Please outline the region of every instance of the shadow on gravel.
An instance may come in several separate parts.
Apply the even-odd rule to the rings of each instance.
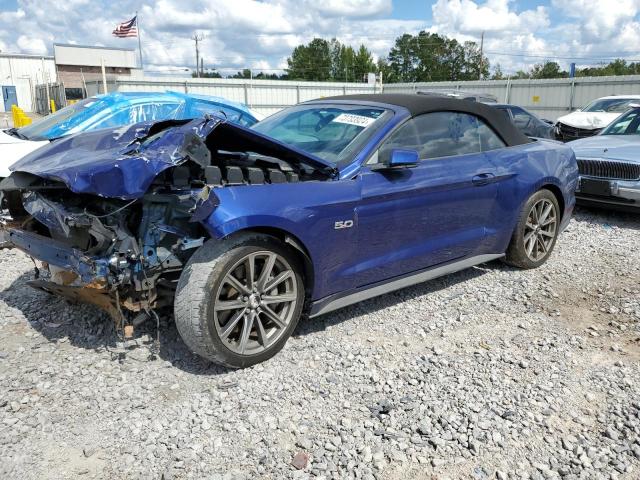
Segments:
[[[499,261],[495,261],[471,268],[409,287],[391,292],[315,318],[302,320],[293,335],[300,336],[321,331],[327,328],[363,315],[367,315],[405,302],[412,299],[433,293],[460,284],[484,274],[488,268],[511,268]],[[447,300],[459,297],[465,293],[456,291]]]
[[[614,226],[629,229],[640,230],[640,211],[636,213],[608,210],[604,208],[589,207],[577,206],[573,216],[576,222],[587,222],[600,225],[605,228]]]
[[[98,308],[90,305],[71,303],[64,299],[31,288],[25,283],[35,277],[30,271],[17,278],[10,287],[0,293],[0,301],[5,302],[8,306],[21,312],[31,328],[38,332],[51,344],[61,344],[68,343],[73,346],[97,352],[108,351],[112,361],[123,363],[153,362],[149,355],[153,355],[188,373],[209,376],[228,373],[229,369],[209,362],[190,352],[179,336],[172,318],[161,316],[159,349],[155,342],[157,331],[155,323],[148,321],[136,328],[136,339],[123,344],[116,333],[112,319]]]

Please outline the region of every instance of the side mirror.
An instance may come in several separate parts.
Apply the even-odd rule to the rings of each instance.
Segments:
[[[419,162],[419,155],[417,151],[405,149],[392,149],[386,161],[372,165],[371,170],[384,170],[395,169],[412,168],[417,166]]]

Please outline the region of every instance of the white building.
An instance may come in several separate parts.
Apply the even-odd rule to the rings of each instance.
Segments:
[[[20,54],[0,53],[0,88],[2,95],[0,102],[0,111],[11,111],[11,103],[15,103],[25,111],[32,111],[34,100],[35,85],[43,83],[55,82],[57,78],[54,60],[53,56],[43,56]]]
[[[104,63],[106,80],[110,81],[117,76],[129,77],[138,75],[136,50],[120,48],[64,44],[53,44],[55,63],[59,79],[64,85],[67,98],[77,99],[85,97],[86,82],[102,81],[102,66]]]

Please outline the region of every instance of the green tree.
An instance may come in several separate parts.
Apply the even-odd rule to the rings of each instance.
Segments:
[[[393,68],[389,64],[387,60],[383,58],[379,58],[376,65],[376,70],[378,74],[382,76],[383,83],[395,83],[400,81],[396,77]]]
[[[600,65],[581,68],[576,70],[576,76],[605,76],[628,75],[634,75],[640,73],[640,63],[635,62],[629,63],[622,59],[617,59],[607,64],[601,63]]]
[[[396,39],[394,47],[392,47],[388,55],[388,63],[389,67],[393,73],[392,77],[398,82],[413,82],[417,81],[417,74],[416,69],[419,63],[417,55],[417,41],[411,34],[404,34]]]
[[[568,73],[565,71],[563,71],[558,63],[554,61],[546,61],[543,63],[534,65],[530,71],[530,78],[537,79],[564,78],[568,77]]]
[[[496,64],[494,68],[493,73],[491,76],[491,80],[501,80],[505,78],[505,77],[502,71],[500,64]]]
[[[291,56],[287,60],[288,67],[287,74],[290,79],[295,80],[325,81],[331,79],[332,67],[330,43],[326,40],[318,38],[314,38],[308,45],[298,45],[293,51]]]
[[[239,71],[235,74],[229,77],[229,78],[240,79],[248,79],[252,78],[251,70],[247,68],[246,68],[241,71]]]
[[[278,74],[274,73],[266,73],[261,71],[254,76],[255,79],[274,80],[282,80],[286,79],[286,75],[283,75],[279,76]]]
[[[480,54],[480,50],[475,42],[467,42],[460,44],[457,40],[436,34],[422,31],[415,36],[405,34],[397,38],[394,46],[390,51],[388,57],[388,64],[392,72],[391,81],[410,82],[429,81],[470,80],[488,77],[490,65],[486,56]]]
[[[530,73],[523,70],[518,70],[513,76],[512,74],[512,78],[519,79],[527,79],[531,78]]]
[[[203,78],[222,78],[222,75],[214,69],[209,69],[202,72],[200,73],[200,77]],[[199,75],[195,72],[196,71],[192,72],[191,76],[195,78]]]
[[[376,66],[372,54],[364,45],[360,45],[359,50],[354,54],[353,80],[357,82],[363,82],[367,80],[366,77],[368,73],[376,71]]]

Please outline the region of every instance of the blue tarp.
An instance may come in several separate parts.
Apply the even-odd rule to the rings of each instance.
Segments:
[[[207,114],[221,113],[229,121],[245,126],[250,126],[257,122],[255,116],[245,105],[227,100],[219,97],[185,94],[174,92],[115,92],[108,94],[91,97],[66,107],[28,126],[19,129],[20,133],[30,140],[41,140],[52,139],[75,133],[105,128],[114,128],[135,123],[162,120],[199,118]]]

